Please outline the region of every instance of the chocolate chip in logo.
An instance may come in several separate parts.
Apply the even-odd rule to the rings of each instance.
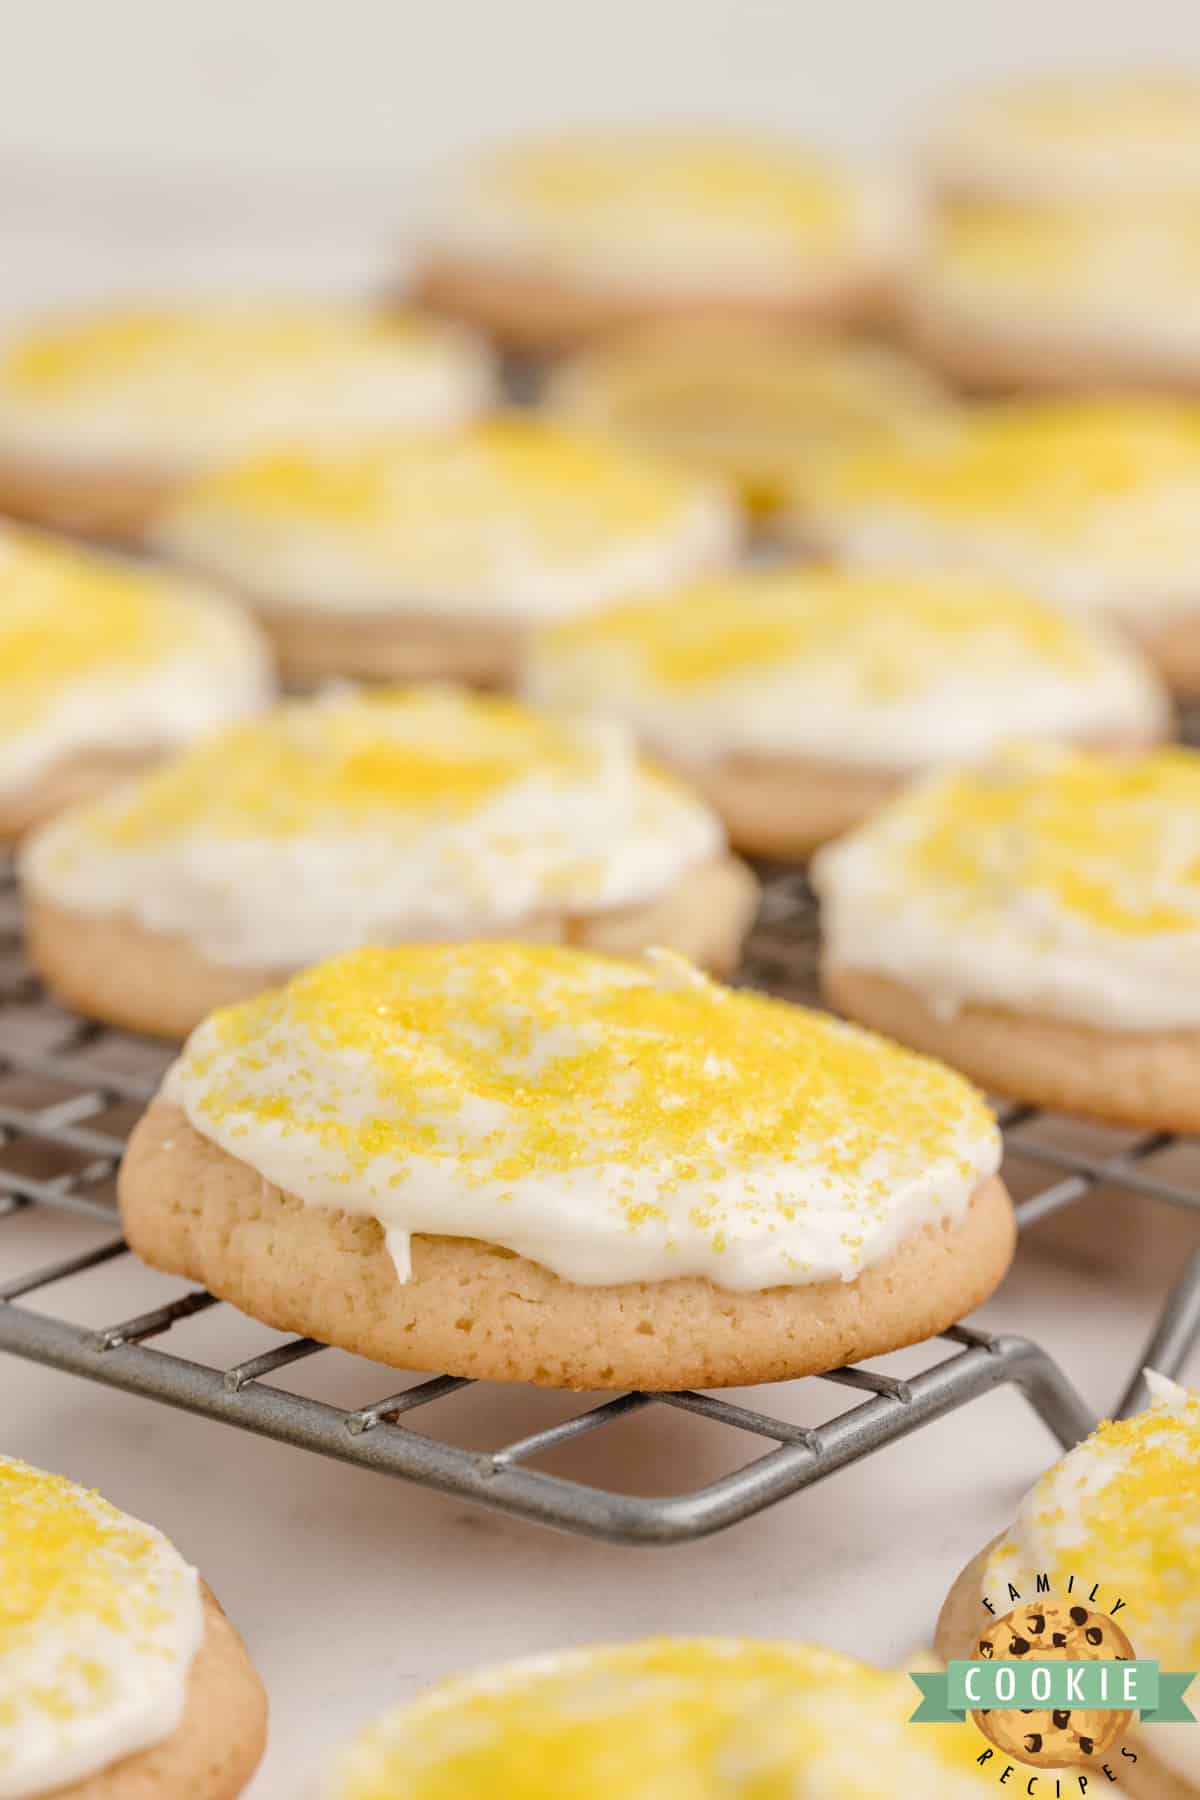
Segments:
[[[1073,1623],[1077,1626],[1082,1626],[1086,1624],[1089,1615],[1086,1608],[1076,1606],[1071,1609],[1070,1616]]]
[[[1028,1620],[1027,1627],[1031,1635],[1039,1635],[1044,1631],[1045,1625],[1045,1618],[1041,1615],[1035,1615]]]
[[[1079,1740],[1080,1748],[1085,1756],[1091,1756],[1094,1749],[1094,1740],[1086,1736],[1081,1736]]]
[[[1085,1632],[1085,1637],[1087,1642],[1094,1647],[1103,1643],[1103,1631],[1099,1628],[1092,1627]]]
[[[1013,1656],[1018,1657],[1026,1656],[1031,1648],[1029,1641],[1020,1637],[1014,1637],[1010,1644],[1010,1651]]]
[[[1065,1647],[1067,1643],[1067,1638],[1066,1634],[1057,1632],[1052,1635],[1052,1643],[1054,1647],[1059,1648]]]
[[[1065,1730],[1069,1725],[1071,1714],[1069,1710],[1057,1710],[1052,1713],[1052,1721],[1053,1725],[1056,1730]]]
[[[982,1659],[992,1659],[995,1654],[994,1645],[985,1639],[979,1641],[979,1654]]]
[[[1024,1744],[1027,1751],[1031,1754],[1037,1754],[1041,1751],[1043,1744],[1043,1739],[1041,1735],[1036,1733],[1031,1733],[1024,1738]]]

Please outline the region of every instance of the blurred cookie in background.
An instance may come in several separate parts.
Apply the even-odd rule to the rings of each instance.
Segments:
[[[659,588],[732,559],[742,538],[741,514],[722,486],[646,452],[514,411],[453,432],[376,438],[341,451],[307,441],[229,466],[190,485],[155,521],[148,538],[160,552],[227,583],[256,609],[273,640],[285,675],[303,683],[332,675],[401,679],[450,678],[498,686],[513,680],[527,633],[538,622],[580,615],[633,589]]]
[[[210,304],[113,306],[45,316],[10,329],[0,341],[0,510],[34,521],[101,536],[136,537],[149,514],[182,482],[213,463],[301,433],[318,443],[335,443],[372,430],[453,426],[478,412],[495,397],[490,353],[464,329],[416,316],[378,315],[351,306],[215,302]]]
[[[734,845],[751,852],[797,859],[872,813],[906,778],[939,762],[983,754],[1004,738],[1029,734],[1128,746],[1154,741],[1168,729],[1169,708],[1160,682],[1134,649],[1099,625],[1069,617],[1000,576],[775,565],[717,576],[537,634],[526,670],[526,692],[539,703],[607,712],[627,721],[647,745],[678,768],[718,808]]]
[[[511,349],[535,353],[561,350],[621,326],[656,318],[714,314],[746,318],[838,322],[874,314],[887,300],[897,264],[906,255],[910,209],[888,186],[845,168],[820,151],[780,138],[698,130],[610,129],[521,141],[482,154],[456,170],[429,225],[424,264],[414,290],[420,302],[482,328]]]
[[[543,396],[547,409],[580,425],[610,431],[731,482],[754,514],[769,517],[786,493],[792,468],[870,443],[917,419],[931,423],[954,410],[951,398],[938,380],[902,353],[883,345],[755,322],[711,319],[661,322],[639,327],[580,353],[553,372]]]
[[[799,472],[781,529],[800,544],[843,561],[918,568],[955,567],[1005,576],[1074,610],[1113,620],[1130,631],[1178,692],[1200,690],[1200,403],[1132,398],[1015,400],[965,413],[957,428],[875,448]]]
[[[66,805],[92,797],[209,729],[257,710],[269,702],[274,686],[266,644],[242,612],[215,590],[187,579],[0,523],[0,843],[10,842]]]

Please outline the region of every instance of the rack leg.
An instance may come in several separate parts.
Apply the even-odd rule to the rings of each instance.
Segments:
[[[1179,1280],[1169,1296],[1156,1329],[1147,1343],[1133,1380],[1119,1403],[1116,1416],[1127,1417],[1145,1407],[1149,1399],[1143,1373],[1147,1366],[1171,1378],[1177,1375],[1200,1336],[1200,1249],[1191,1255]]]

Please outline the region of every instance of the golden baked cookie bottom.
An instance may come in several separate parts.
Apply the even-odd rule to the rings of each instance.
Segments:
[[[10,846],[67,807],[96,800],[117,783],[139,773],[160,760],[161,752],[148,749],[142,752],[115,752],[96,749],[77,752],[61,759],[24,786],[0,795],[0,845]]]
[[[175,491],[176,479],[138,469],[115,466],[103,469],[0,457],[0,514],[28,523],[119,543],[132,543],[141,539],[154,516]]]
[[[25,927],[29,957],[53,995],[85,1015],[124,1029],[167,1038],[184,1038],[215,1008],[244,1000],[286,980],[295,970],[290,967],[249,967],[213,962],[180,935],[153,931],[127,915],[99,917],[69,910],[35,893],[27,895]],[[595,951],[625,956],[655,946],[676,950],[716,976],[732,976],[758,904],[758,881],[736,857],[724,855],[684,873],[669,891],[645,904],[584,915],[548,915],[478,936],[569,944]]]
[[[195,1281],[259,1321],[400,1368],[567,1388],[664,1391],[770,1382],[816,1373],[926,1339],[961,1319],[995,1291],[1012,1261],[1016,1233],[1009,1196],[997,1177],[980,1185],[961,1225],[929,1224],[852,1282],[831,1281],[745,1293],[726,1291],[699,1277],[592,1287],[573,1284],[513,1252],[472,1239],[415,1234],[410,1281],[400,1283],[377,1220],[305,1204],[193,1130],[181,1108],[158,1098],[134,1130],[119,1179],[120,1210],[129,1244],[151,1266]]]
[[[44,1800],[194,1800],[236,1800],[251,1780],[265,1748],[267,1712],[266,1693],[241,1641],[207,1586],[201,1583],[205,1634],[191,1666],[183,1718],[170,1737],[79,1781],[48,1791]]]
[[[840,269],[815,270],[785,299],[731,289],[725,294],[605,293],[534,268],[506,267],[450,256],[436,259],[421,273],[406,301],[479,328],[510,351],[530,354],[562,352],[609,334],[664,319],[755,321],[821,326],[871,322],[887,315],[891,297],[889,280],[864,260]]]
[[[489,689],[510,689],[515,685],[525,650],[526,631],[521,626],[469,618],[439,618],[399,612],[373,615],[313,611],[302,607],[256,605],[253,596],[243,596],[271,644],[282,678],[293,685],[310,686],[332,677],[393,682],[443,680]]]
[[[972,1659],[981,1630],[993,1622],[981,1603],[989,1562],[994,1551],[1006,1541],[1004,1533],[987,1546],[962,1570],[951,1588],[939,1616],[934,1640],[936,1653],[943,1662]],[[1158,1761],[1146,1742],[1146,1733],[1135,1730],[1127,1741],[1138,1757],[1137,1765],[1119,1761],[1121,1791],[1135,1800],[1198,1800],[1200,1790]],[[1101,1775],[1099,1785],[1108,1787],[1107,1779]]]
[[[918,991],[890,977],[825,961],[821,969],[821,984],[828,1001],[843,1015],[949,1064],[989,1091],[1057,1111],[1145,1129],[1192,1133],[1200,1131],[1200,1030],[1120,1032],[992,1006],[966,1004],[950,1019],[937,1016]]]

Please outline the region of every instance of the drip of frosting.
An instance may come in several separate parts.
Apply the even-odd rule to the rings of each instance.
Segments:
[[[735,753],[793,755],[882,768],[912,769],[938,760],[982,754],[1001,737],[1023,734],[1138,741],[1163,735],[1170,714],[1160,684],[1126,645],[995,578],[773,565],[717,577],[544,630],[534,639],[525,685],[533,700],[580,708],[590,705],[627,719],[645,740],[684,762],[702,763]]]
[[[985,765],[933,774],[903,793],[856,831],[818,853],[813,879],[823,903],[826,955],[836,965],[883,973],[916,989],[934,1009],[950,1016],[966,1001],[995,1005],[1121,1031],[1196,1028],[1200,1016],[1200,753],[1174,746],[1126,756],[1028,747],[1003,753]]]
[[[336,454],[288,448],[226,468],[195,483],[162,515],[154,535],[164,550],[250,590],[263,605],[333,613],[473,617],[518,623],[582,611],[635,587],[658,587],[733,554],[739,533],[735,515],[722,490],[659,459],[528,416],[512,414],[426,439],[391,437]]]
[[[990,1554],[983,1594],[1005,1596],[1009,1582],[1031,1590],[1037,1573],[1048,1574],[1054,1592],[1064,1592],[1071,1577],[1086,1594],[1094,1583],[1102,1584],[1097,1606],[1120,1598],[1126,1605],[1119,1616],[1139,1657],[1154,1657],[1169,1672],[1200,1668],[1200,1395],[1155,1376],[1151,1407],[1131,1419],[1107,1422],[1053,1467],[1025,1498],[1008,1537]],[[1195,1781],[1200,1773],[1200,1747],[1193,1727],[1155,1727],[1149,1747],[1178,1774]]]
[[[254,629],[231,604],[200,586],[123,560],[80,549],[7,526],[0,528],[0,789],[16,789],[70,755],[92,750],[137,752],[168,747],[266,703],[271,687],[268,657]]]
[[[569,1281],[591,1286],[699,1275],[733,1291],[854,1277],[929,1223],[959,1224],[977,1187],[999,1164],[999,1136],[985,1104],[962,1079],[940,1066],[817,1013],[715,984],[668,952],[630,963],[554,947],[478,944],[357,951],[297,976],[284,988],[215,1015],[195,1032],[163,1086],[197,1131],[302,1201],[379,1219],[403,1280],[411,1233],[475,1238],[516,1251]]]
[[[1132,400],[1022,401],[983,409],[953,431],[923,435],[900,447],[872,449],[806,474],[795,490],[795,506],[824,540],[854,561],[971,567],[1003,574],[1064,603],[1118,613],[1136,623],[1196,611],[1200,601],[1194,570],[1200,547],[1200,408],[1186,402]]]
[[[958,1725],[909,1728],[915,1690],[906,1674],[878,1671],[840,1654],[795,1643],[715,1639],[650,1639],[614,1648],[585,1649],[518,1663],[446,1685],[371,1724],[332,1762],[321,1790],[323,1800],[557,1800],[568,1790],[573,1800],[609,1800],[617,1794],[703,1795],[734,1800],[890,1799],[900,1793],[935,1795],[941,1800],[976,1800],[995,1786],[977,1767],[978,1739]]]
[[[431,234],[436,252],[538,271],[610,294],[709,290],[735,296],[746,293],[788,294],[801,285],[888,260],[905,233],[899,198],[802,146],[732,135],[636,131],[597,133],[519,144],[489,155],[460,170],[449,185]]]
[[[65,315],[31,324],[0,342],[0,447],[12,453],[82,464],[113,461],[148,470],[179,472],[297,435],[313,434],[320,444],[387,429],[420,429],[458,424],[490,403],[496,385],[486,350],[458,328],[423,319],[325,306],[247,304],[240,306],[120,308]]]
[[[722,830],[710,810],[681,786],[640,763],[625,727],[540,716],[506,700],[428,686],[409,690],[336,690],[317,700],[296,700],[193,747],[187,754],[42,829],[22,854],[22,874],[27,886],[75,912],[130,916],[152,931],[179,934],[216,962],[271,969],[296,967],[352,945],[408,937],[449,937],[525,928],[560,931],[565,917],[652,901],[723,848]]]
[[[190,1666],[203,1634],[203,1618],[197,1574],[156,1530],[126,1516],[94,1493],[8,1457],[0,1457],[0,1800],[20,1800],[70,1786],[169,1736],[182,1718]]]

